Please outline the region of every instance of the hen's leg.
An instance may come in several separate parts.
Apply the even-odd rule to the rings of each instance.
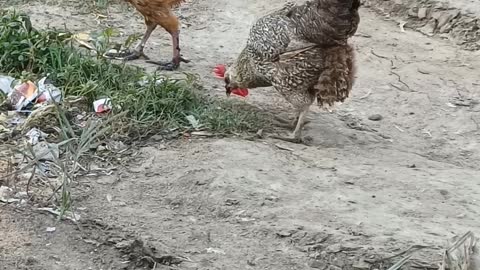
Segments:
[[[149,59],[144,53],[144,48],[147,41],[151,35],[154,30],[156,29],[157,25],[157,24],[150,22],[146,22],[147,29],[142,39],[138,45],[135,48],[133,52],[123,58],[124,61],[129,61],[138,59],[143,57],[144,58],[148,60]]]
[[[283,118],[278,116],[274,116],[274,120],[276,121],[275,125],[281,127],[291,129],[295,129],[299,118],[300,113],[296,115],[296,117],[292,120]],[[303,124],[304,125],[309,123],[310,122],[309,120],[305,120]]]
[[[274,124],[279,127],[284,128],[292,129],[295,127],[296,123],[296,119],[292,120],[277,116],[274,116]]]
[[[293,137],[294,141],[298,142],[302,142],[301,132],[305,124],[306,118],[309,108],[308,106],[307,108],[302,111],[299,115],[297,122],[297,124],[295,129],[293,132]]]
[[[180,55],[180,51],[181,51],[179,44],[179,35],[180,31],[176,32],[171,34],[172,36],[173,53],[173,57],[171,61],[170,62],[154,61],[146,61],[149,63],[155,64],[159,65],[159,70],[163,70],[170,71],[176,70],[180,65],[181,62],[188,63],[191,61],[184,58]]]
[[[180,38],[179,22],[177,17],[170,11],[167,12],[169,13],[160,19],[159,24],[164,28],[171,34],[173,51],[173,56],[171,62],[148,61],[150,63],[156,64],[160,66],[159,69],[162,70],[166,70],[171,71],[175,70],[179,67],[181,62],[185,62],[186,63],[191,62],[183,58],[180,53],[181,49],[180,48],[179,36]]]
[[[303,140],[301,135],[303,127],[306,123],[306,117],[309,110],[309,106],[306,106],[299,114],[296,122],[295,129],[290,137],[276,136],[270,136],[273,138],[282,140],[295,143],[303,143]]]

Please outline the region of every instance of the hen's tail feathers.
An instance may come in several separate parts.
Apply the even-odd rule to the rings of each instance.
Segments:
[[[324,107],[327,105],[332,106],[337,102],[344,102],[346,98],[348,98],[353,86],[355,77],[355,58],[353,46],[347,45],[345,46],[338,46],[327,49],[326,53],[325,64],[326,68],[322,73],[317,83],[313,88],[315,92],[317,100],[319,106]]]
[[[353,0],[351,8],[351,11],[355,11],[358,10],[361,5],[361,1],[359,0]]]

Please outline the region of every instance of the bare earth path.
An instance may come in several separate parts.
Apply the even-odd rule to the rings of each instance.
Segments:
[[[81,191],[88,195],[76,203],[83,218],[99,220],[117,230],[134,232],[149,240],[163,252],[189,258],[177,269],[324,269],[318,258],[344,269],[369,254],[392,254],[415,244],[430,245],[427,261],[437,258],[449,237],[471,230],[480,236],[480,78],[480,53],[463,51],[447,41],[429,38],[413,31],[402,32],[395,22],[388,21],[368,10],[363,10],[359,34],[353,41],[358,50],[359,77],[351,98],[334,113],[316,112],[311,114],[312,122],[306,126],[306,134],[314,138],[314,146],[307,147],[270,140],[248,141],[234,138],[175,142],[162,147],[155,143],[141,150],[137,165],[117,171],[110,177],[82,179]],[[188,3],[181,10],[185,27],[182,33],[183,54],[192,60],[182,71],[199,73],[208,92],[223,96],[221,84],[210,75],[214,64],[231,61],[242,47],[252,21],[266,11],[283,3],[278,0],[213,0]],[[80,239],[82,234],[72,226],[65,225],[52,236],[44,231],[53,220],[45,216],[29,219],[21,218],[9,208],[1,207],[0,227],[11,241],[0,241],[0,250],[7,250],[1,269],[88,269],[116,269],[122,260],[104,247],[95,252],[95,246]],[[83,30],[97,27],[93,16],[79,14],[72,8],[51,7],[48,16],[39,10],[39,4],[28,4],[22,10],[31,10],[36,26],[61,26],[65,19],[68,29]],[[143,31],[142,19],[130,11],[115,7],[110,10],[109,24],[130,33]],[[272,89],[254,89],[248,101],[270,110],[289,113],[289,109]],[[161,31],[156,31],[146,50],[147,55],[156,58],[170,58],[169,38]],[[373,114],[383,115],[382,121],[367,120]],[[338,259],[327,258],[332,253]]]

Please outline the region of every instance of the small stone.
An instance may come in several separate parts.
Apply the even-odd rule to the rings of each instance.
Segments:
[[[28,198],[28,196],[27,192],[23,191],[21,192],[19,192],[15,194],[15,198],[19,198],[20,199],[24,198]]]
[[[460,13],[458,10],[457,11],[449,12],[450,11],[444,12],[443,12],[437,20],[438,20],[438,24],[437,27],[440,28],[444,27],[445,25],[457,17]]]
[[[372,121],[381,121],[383,118],[383,116],[379,114],[375,114],[368,117],[368,119]]]
[[[446,196],[450,195],[448,194],[450,193],[446,190],[441,190],[439,191],[441,195]]]
[[[228,206],[232,206],[240,204],[240,202],[238,200],[234,199],[227,199],[225,202],[226,205]]]
[[[35,154],[35,157],[43,161],[56,161],[59,157],[59,146],[56,144],[49,143],[43,142],[41,142],[33,146],[33,150]]]
[[[100,177],[97,181],[98,184],[105,185],[111,185],[115,184],[118,180],[118,177],[115,175],[107,175],[109,176],[104,176]]]
[[[415,8],[411,8],[410,10],[409,8],[408,15],[411,17],[416,17],[418,16],[418,12]]]
[[[436,20],[440,20],[438,19],[442,16],[443,12],[444,11],[436,11],[431,14],[431,18],[435,19]]]
[[[33,265],[38,264],[39,261],[35,258],[33,257],[27,257],[26,261],[26,265]]]
[[[223,250],[209,247],[209,248],[206,249],[206,252],[212,254],[217,254],[224,255],[226,254],[224,250],[223,252]]]
[[[355,269],[362,270],[366,269],[365,270],[371,269],[370,268],[371,265],[367,263],[362,259],[360,261],[354,264],[353,263],[353,268]]]
[[[153,135],[150,139],[153,141],[158,142],[164,140],[164,136],[159,134],[155,135]]]
[[[122,207],[127,206],[127,203],[125,202],[114,202],[114,206],[117,206]]]
[[[278,202],[279,200],[279,198],[275,196],[271,195],[272,196],[267,196],[265,199],[265,200],[274,202]]]
[[[332,253],[337,253],[341,251],[342,251],[342,246],[339,244],[335,244],[328,246],[326,250],[327,252]]]
[[[108,145],[110,149],[116,152],[120,152],[126,150],[128,148],[123,142],[119,141],[110,141]]]
[[[314,260],[310,262],[309,265],[312,268],[324,270],[328,268],[328,264],[322,261],[318,260]]]
[[[427,17],[428,9],[426,8],[420,8],[418,11],[418,17],[419,19],[423,19]]]
[[[115,248],[119,249],[123,249],[129,247],[131,247],[133,245],[134,241],[132,240],[125,240],[120,242],[119,242],[115,244]]]
[[[13,194],[13,190],[11,188],[4,186],[0,186],[0,200],[6,201],[11,198],[11,197]]]
[[[284,230],[280,231],[276,233],[277,235],[278,236],[282,238],[291,237],[293,233],[292,231],[287,230]]]
[[[419,29],[418,30],[422,33],[428,36],[433,36],[437,27],[436,24],[436,20],[434,19],[432,19],[423,27]]]

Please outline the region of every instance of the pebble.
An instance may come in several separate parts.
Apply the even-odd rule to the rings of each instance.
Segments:
[[[375,114],[368,117],[368,119],[372,121],[381,121],[383,118],[383,116],[379,114]]]

